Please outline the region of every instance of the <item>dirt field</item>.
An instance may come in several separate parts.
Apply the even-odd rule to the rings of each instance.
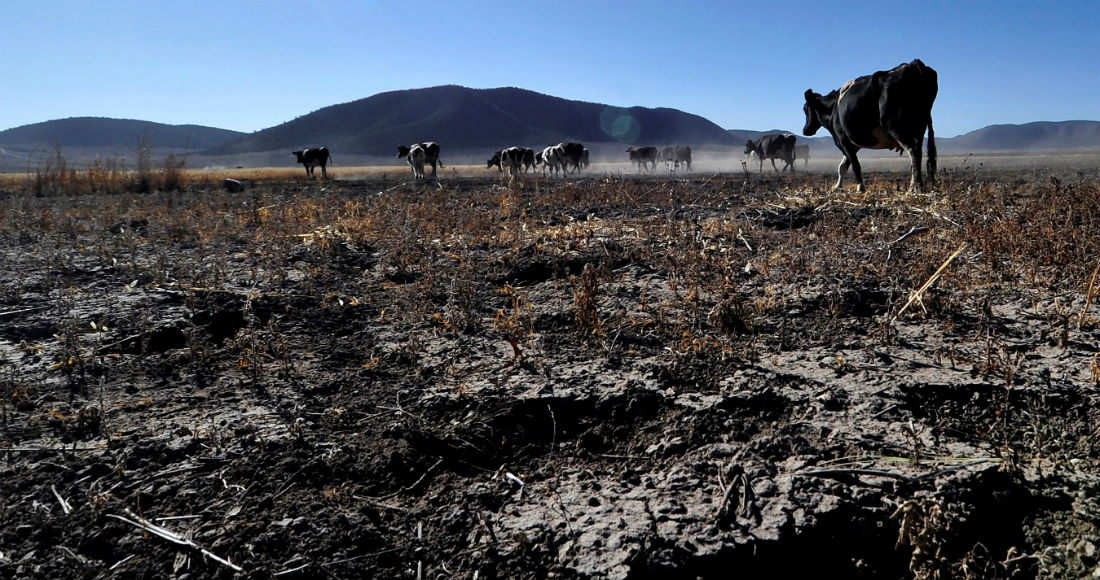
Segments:
[[[193,180],[176,193],[35,196],[11,191],[0,193],[0,357],[0,578],[428,578],[763,578],[1095,578],[1100,572],[1100,176],[1095,158],[1084,163],[1042,162],[1023,169],[947,164],[934,194],[909,194],[904,172],[868,172],[868,193],[830,192],[831,175],[715,174],[639,177],[606,173],[553,181],[443,176],[440,183],[410,184],[406,173],[312,182],[301,178],[253,181],[243,194]]]

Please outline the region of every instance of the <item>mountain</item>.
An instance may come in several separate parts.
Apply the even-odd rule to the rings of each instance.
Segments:
[[[944,147],[955,150],[978,151],[986,150],[991,151],[1003,150],[1024,151],[1051,150],[1093,150],[1100,149],[1100,121],[1064,121],[1062,122],[1036,122],[1019,125],[992,125],[945,141]]]
[[[172,148],[182,150],[193,150],[210,148],[242,135],[243,133],[222,129],[192,125],[169,125],[147,121],[93,117],[76,117],[21,126],[0,132],[0,146],[8,148],[52,148],[56,145],[81,148],[85,147],[129,149],[135,148],[143,134],[147,134],[150,146],[157,148]]]
[[[244,134],[239,132],[195,125],[170,125],[147,121],[93,117],[76,117],[31,124],[0,131],[0,170],[23,170],[38,163],[43,156],[52,155],[58,146],[67,159],[78,164],[87,162],[98,157],[131,157],[143,138],[157,157],[173,152],[177,155],[213,147]]]
[[[280,125],[241,137],[203,152],[208,155],[240,154],[258,151],[287,150],[323,144],[336,154],[342,153],[394,157],[397,145],[429,140],[441,143],[446,151],[482,155],[505,146],[518,145],[533,147],[569,140],[595,144],[663,144],[680,143],[732,145],[733,141],[723,128],[702,117],[670,108],[620,107],[564,99],[517,88],[474,89],[450,85],[382,93],[364,99],[324,108]]]

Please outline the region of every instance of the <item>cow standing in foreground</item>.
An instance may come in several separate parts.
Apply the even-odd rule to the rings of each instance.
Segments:
[[[406,158],[412,169],[414,179],[422,179],[425,177],[424,170],[424,165],[429,164],[432,169],[432,178],[435,179],[437,175],[436,167],[444,167],[439,158],[440,148],[438,144],[433,142],[418,143],[411,146],[399,145],[397,158]]]
[[[314,167],[320,165],[323,179],[327,179],[326,165],[330,159],[330,154],[326,147],[320,147],[301,150],[291,152],[297,157],[297,162],[303,164],[307,172],[307,177],[315,177],[314,171]]]
[[[864,188],[860,165],[856,155],[860,148],[904,150],[909,153],[911,161],[911,189],[924,190],[921,168],[921,151],[925,130],[928,134],[927,165],[930,182],[934,183],[936,170],[936,152],[931,110],[938,91],[938,76],[934,69],[916,59],[887,71],[881,71],[849,81],[840,89],[823,96],[810,90],[806,90],[804,110],[806,121],[803,133],[812,137],[822,125],[832,134],[834,142],[845,156],[838,168],[838,180],[834,189],[841,188],[845,171],[851,166],[857,182],[857,191],[862,192]]]
[[[755,141],[747,140],[744,154],[755,153],[759,166],[758,171],[762,172],[764,159],[770,159],[773,166],[777,173],[780,172],[775,163],[776,157],[785,162],[782,172],[788,169],[793,173],[794,169],[795,148],[796,136],[788,134],[772,134],[766,135]]]

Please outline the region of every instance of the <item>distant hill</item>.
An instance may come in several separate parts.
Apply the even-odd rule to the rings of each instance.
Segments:
[[[147,144],[158,156],[174,151],[177,155],[213,147],[244,134],[239,132],[195,125],[171,125],[147,121],[93,117],[76,117],[31,124],[0,131],[0,169],[23,170],[36,164],[38,158],[47,153],[52,155],[57,146],[71,162],[81,163],[97,157],[131,157],[143,136],[147,138]]]
[[[397,145],[429,140],[440,142],[446,155],[466,151],[480,155],[501,147],[515,145],[538,147],[566,140],[575,140],[587,143],[652,144],[659,145],[677,143],[731,145],[733,141],[723,128],[702,117],[670,108],[620,107],[564,99],[517,88],[473,89],[453,85],[388,92],[348,103],[327,107],[280,125],[241,137],[203,152],[207,155],[222,155],[296,148],[324,144],[337,155],[349,154],[394,157]]]
[[[1064,121],[1060,122],[1035,122],[1018,125],[1012,124],[992,125],[955,137],[936,136],[937,149],[944,152],[1049,151],[1100,150],[1100,121]],[[740,145],[748,139],[757,139],[766,134],[790,132],[797,136],[799,143],[808,143],[813,150],[833,152],[840,156],[827,130],[821,129],[816,137],[805,137],[796,132],[779,130],[765,131],[729,130]]]
[[[197,150],[210,148],[243,135],[239,132],[195,125],[169,125],[147,121],[93,117],[75,117],[21,126],[0,132],[0,146],[15,148],[51,147],[57,144],[66,147],[134,148],[143,134],[148,133],[149,145],[153,147]]]
[[[1100,121],[1064,121],[1062,122],[1036,122],[1019,125],[992,125],[945,141],[944,147],[956,150],[977,151],[995,151],[1002,150],[1025,151],[1050,150],[1100,150]]]

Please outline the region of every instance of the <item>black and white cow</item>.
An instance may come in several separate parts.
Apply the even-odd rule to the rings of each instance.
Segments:
[[[804,167],[807,165],[810,157],[809,149],[809,145],[802,144],[804,145],[796,145],[794,151],[794,156],[795,160],[800,159],[804,161]]]
[[[437,175],[436,167],[443,167],[443,163],[439,160],[440,148],[438,144],[433,142],[426,142],[409,146],[399,145],[397,158],[406,158],[411,167],[415,179],[421,179],[425,178],[424,169],[426,163],[432,167],[432,178],[435,179]]]
[[[921,168],[922,147],[925,131],[928,135],[927,166],[930,182],[934,183],[936,170],[936,151],[931,112],[938,90],[938,75],[934,69],[916,59],[887,71],[880,71],[848,81],[841,88],[823,96],[810,90],[806,90],[804,110],[806,121],[803,133],[812,137],[822,126],[828,130],[844,157],[838,168],[838,179],[835,188],[841,188],[845,171],[851,166],[857,182],[857,191],[863,192],[864,185],[857,153],[860,148],[904,150],[909,153],[911,161],[911,189],[924,190]]]
[[[505,166],[512,168],[513,175],[517,170],[521,169],[526,173],[535,167],[537,154],[532,148],[512,147],[504,150],[499,150],[494,153],[492,157],[487,160],[486,169],[496,165],[499,171],[503,171]]]
[[[631,163],[637,166],[639,171],[649,171],[650,165],[652,165],[652,170],[656,169],[659,152],[656,146],[644,146],[642,147],[630,147],[626,149]]]
[[[561,147],[562,153],[562,165],[563,171],[568,170],[571,172],[578,172],[582,169],[582,165],[587,166],[586,148],[581,143],[571,142],[558,143],[557,147]]]
[[[330,154],[326,147],[320,147],[301,150],[291,152],[297,157],[297,162],[303,164],[307,172],[307,177],[315,177],[314,170],[314,166],[321,166],[322,179],[327,179],[327,175],[326,166],[330,159]]]
[[[549,168],[551,177],[560,171],[564,177],[565,170],[565,154],[563,145],[558,145],[550,146],[543,149],[541,153],[541,161],[543,165],[543,175]]]
[[[493,154],[486,162],[486,169],[490,168],[494,166],[498,167],[498,171],[504,171],[501,162],[501,155],[503,150],[496,150]]]
[[[524,158],[528,149],[517,147],[510,147],[500,152],[500,167],[502,172],[504,167],[508,167],[512,176],[516,175],[523,166],[524,162]]]
[[[763,163],[765,159],[770,159],[774,170],[780,172],[775,163],[776,157],[785,162],[784,171],[788,169],[794,173],[794,164],[796,136],[789,134],[771,134],[764,136],[757,140],[747,140],[744,153],[749,154],[754,153],[759,162],[758,171],[762,172]]]

